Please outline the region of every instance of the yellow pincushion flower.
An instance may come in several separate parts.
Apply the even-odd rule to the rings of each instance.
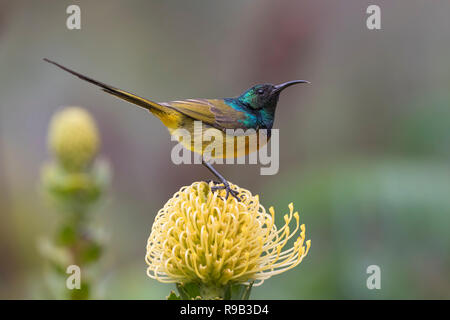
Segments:
[[[222,287],[230,283],[247,284],[258,280],[257,286],[268,278],[297,266],[307,254],[310,247],[310,240],[305,242],[305,225],[300,225],[298,213],[293,211],[293,205],[289,204],[289,213],[284,216],[285,224],[280,230],[274,225],[275,213],[271,206],[268,214],[259,201],[259,197],[252,195],[249,191],[231,184],[232,188],[238,191],[243,200],[239,202],[233,197],[224,200],[225,191],[212,193],[210,189],[212,181],[209,185],[205,182],[196,182],[191,185],[181,188],[165,205],[157,214],[147,245],[146,261],[148,265],[147,274],[152,278],[165,282],[189,283],[191,282],[200,283],[206,286]],[[283,250],[293,236],[297,238],[292,247]],[[289,225],[292,221],[295,226],[292,232]]]
[[[68,107],[56,113],[51,120],[48,138],[48,143],[50,148],[64,168],[71,170],[78,170],[82,169],[91,163],[97,152],[99,145],[99,138],[97,126],[89,113],[85,110],[79,107]]]

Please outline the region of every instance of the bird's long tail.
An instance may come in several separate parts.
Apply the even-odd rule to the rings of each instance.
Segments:
[[[91,83],[102,88],[102,90],[117,97],[144,108],[148,110],[153,113],[166,113],[167,107],[160,104],[147,99],[145,99],[129,92],[119,89],[88,77],[68,68],[48,59],[44,58],[43,60],[56,66],[80,78],[81,79]]]

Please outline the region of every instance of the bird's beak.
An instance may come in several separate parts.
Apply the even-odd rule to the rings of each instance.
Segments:
[[[275,88],[273,92],[276,93],[280,92],[286,88],[293,85],[301,83],[307,83],[309,84],[311,82],[304,80],[292,80],[294,81],[289,81],[275,86]]]

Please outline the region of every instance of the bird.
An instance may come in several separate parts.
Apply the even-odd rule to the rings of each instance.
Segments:
[[[237,191],[231,188],[229,181],[222,176],[212,165],[208,159],[214,158],[236,158],[256,151],[270,140],[276,109],[280,94],[283,90],[293,85],[311,82],[304,80],[294,80],[275,85],[269,83],[257,84],[235,97],[216,99],[189,99],[164,102],[156,102],[96,80],[66,67],[54,61],[44,58],[43,60],[81,79],[99,87],[104,91],[121,99],[146,109],[159,119],[168,129],[171,135],[176,136],[179,129],[185,129],[194,139],[183,139],[177,138],[185,148],[201,155],[203,165],[218,179],[210,189],[214,192],[223,188],[226,192],[226,200],[230,194],[239,201],[241,200]],[[204,145],[195,144],[197,136],[208,130],[215,137],[213,151],[208,154],[208,158],[205,155],[206,149]],[[226,148],[227,142],[233,146],[233,151]],[[238,139],[245,139],[244,143],[238,143]],[[265,134],[265,139],[261,139],[261,133]],[[250,143],[252,137],[256,143]],[[198,122],[201,126],[195,126]]]

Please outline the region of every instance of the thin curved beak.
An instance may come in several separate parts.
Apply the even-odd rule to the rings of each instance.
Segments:
[[[309,84],[311,82],[304,80],[292,80],[294,81],[289,81],[275,86],[274,92],[280,92],[286,88],[296,84],[303,83],[307,83]]]

